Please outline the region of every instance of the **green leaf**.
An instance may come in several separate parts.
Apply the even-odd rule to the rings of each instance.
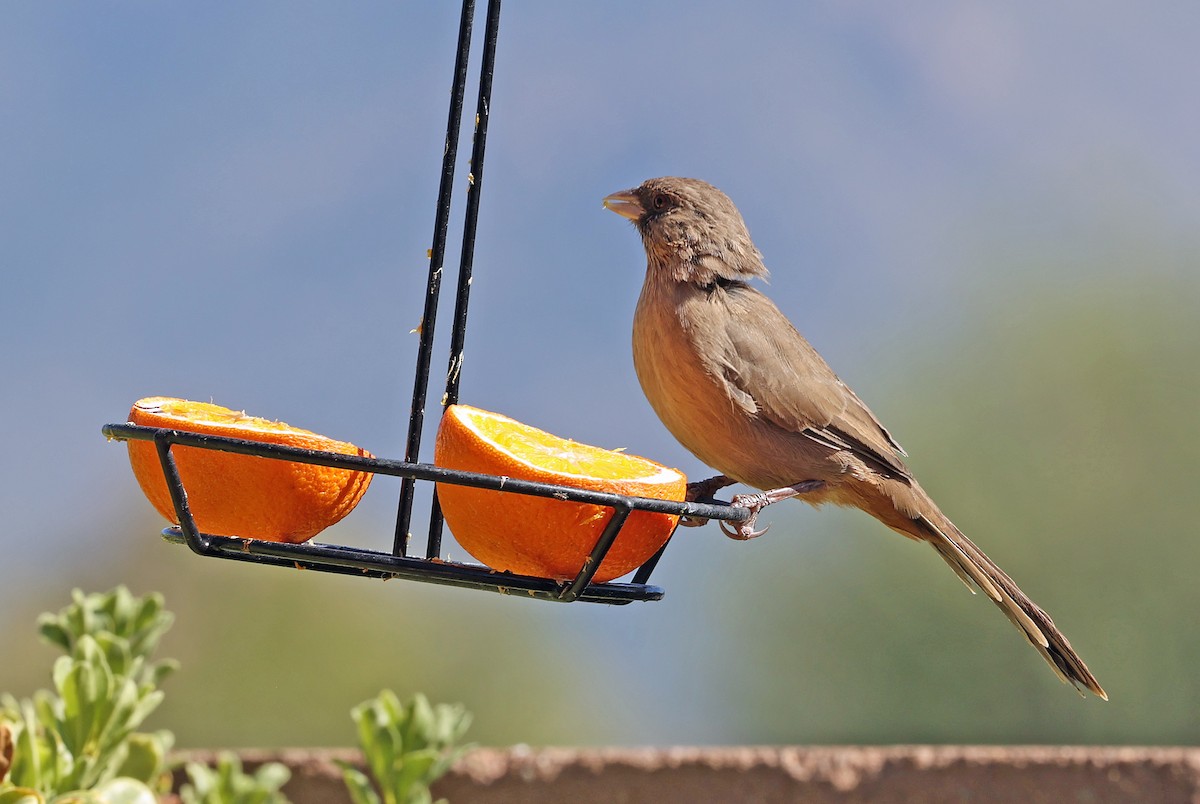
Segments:
[[[260,766],[254,775],[256,782],[261,788],[273,791],[281,789],[291,778],[291,772],[283,763],[270,762]]]
[[[281,763],[265,763],[253,775],[244,773],[240,759],[234,754],[225,752],[218,756],[216,768],[193,762],[184,766],[190,782],[181,787],[180,795],[185,804],[284,804],[287,800],[280,789],[290,778],[290,771]]]
[[[143,677],[142,682],[151,686],[157,686],[165,678],[179,669],[179,662],[172,659],[165,659],[147,664],[143,673]]]
[[[34,702],[26,700],[20,707],[21,721],[13,726],[14,736],[13,764],[10,770],[10,779],[15,785],[44,790],[58,777],[54,772],[55,764],[47,754],[45,747],[37,742],[39,728]]]
[[[390,770],[396,760],[398,748],[400,744],[399,734],[390,726],[383,701],[377,700],[366,702],[351,712],[358,724],[359,740],[368,766],[375,779],[386,779],[390,774]]]
[[[128,737],[145,716],[138,717],[138,708],[142,703],[136,685],[129,678],[114,678],[112,690],[107,700],[101,704],[97,701],[96,712],[97,717],[91,736],[91,745],[97,753],[103,754],[113,750]],[[161,699],[161,693],[151,693]]]
[[[92,639],[86,636],[76,645],[76,654],[81,658],[65,657],[56,662],[55,682],[61,705],[57,726],[67,748],[78,759],[97,752],[95,740],[115,703],[110,697],[113,678],[106,661]]]
[[[441,705],[437,708],[436,725],[431,742],[440,747],[445,748],[455,745],[464,736],[472,721],[472,715],[461,705]]]
[[[38,622],[40,636],[47,642],[67,652],[71,650],[72,641],[69,632],[61,623],[47,615],[42,615]]]
[[[45,804],[45,800],[38,791],[28,788],[13,788],[0,792],[0,804]]]
[[[185,766],[185,772],[190,782],[181,787],[180,794],[182,801],[186,804],[199,804],[216,789],[216,775],[206,766],[196,762],[187,762]]]
[[[134,664],[135,658],[131,651],[126,639],[105,631],[101,631],[93,635],[87,635],[95,641],[98,650],[103,653],[112,672],[116,675],[124,676],[131,675],[134,671]]]
[[[378,795],[372,786],[369,778],[363,772],[343,761],[338,761],[337,764],[342,767],[344,781],[353,803],[354,804],[382,804]]]
[[[447,770],[465,749],[455,746],[470,724],[470,716],[461,705],[431,705],[425,696],[418,694],[404,705],[391,690],[384,690],[374,699],[364,702],[350,711],[358,728],[360,745],[368,768],[385,804],[426,804],[433,801],[428,787]],[[361,772],[352,773],[343,764],[344,778],[352,796],[366,796]]]
[[[55,689],[61,689],[75,664],[70,655],[57,658],[52,667],[52,682]]]
[[[157,800],[153,791],[146,785],[134,779],[118,778],[107,782],[91,791],[91,797],[99,804],[157,804]]]
[[[411,802],[420,791],[428,792],[428,786],[433,780],[430,776],[430,771],[438,760],[438,752],[432,749],[425,749],[417,751],[409,752],[405,754],[402,761],[395,770],[393,785],[397,800],[403,802]]]
[[[161,731],[153,734],[136,733],[129,736],[125,743],[126,752],[123,760],[115,771],[118,777],[130,778],[152,785],[165,772],[167,754],[173,742],[173,735],[169,732]]]
[[[405,713],[401,715],[404,724],[402,728],[403,747],[406,752],[422,749],[429,744],[435,729],[434,712],[427,698],[418,692],[413,698]],[[402,716],[407,713],[407,717]]]
[[[119,633],[127,633],[125,628],[126,624],[136,626],[136,620],[141,609],[143,601],[135,599],[126,587],[122,585],[117,587],[107,596],[103,599],[102,608],[108,615],[115,630]]]

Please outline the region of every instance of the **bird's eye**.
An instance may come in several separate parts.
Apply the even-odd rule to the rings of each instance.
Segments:
[[[653,197],[652,202],[654,209],[660,211],[666,208],[669,203],[669,199],[667,195],[663,193],[658,193]]]

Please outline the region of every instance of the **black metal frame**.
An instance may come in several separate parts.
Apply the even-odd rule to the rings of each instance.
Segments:
[[[665,547],[638,569],[630,583],[590,583],[631,512],[641,510],[695,518],[743,522],[750,511],[719,502],[679,502],[628,496],[447,469],[418,462],[427,396],[430,363],[443,268],[475,6],[474,0],[463,1],[423,318],[421,325],[405,459],[401,461],[339,454],[132,424],[106,424],[101,430],[109,439],[154,441],[180,526],[162,531],[167,541],[184,544],[199,555],[270,565],[379,578],[399,578],[563,602],[582,601],[620,605],[635,601],[661,599],[663,590],[646,584]],[[402,477],[395,532],[391,553],[321,543],[287,544],[200,533],[193,518],[171,448],[177,445]],[[611,507],[613,514],[576,577],[568,582],[491,570],[483,566],[453,562],[441,558],[443,518],[434,494],[424,559],[407,556],[416,481],[435,481]],[[479,207],[501,0],[488,0],[465,219],[443,408],[458,399],[476,228]]]
[[[449,469],[425,464],[320,451],[184,431],[127,424],[106,424],[101,431],[110,439],[154,441],[180,525],[162,531],[168,541],[185,544],[199,555],[377,578],[400,578],[564,602],[581,601],[617,604],[662,598],[662,590],[646,583],[663,550],[646,562],[628,583],[589,583],[631,512],[637,510],[708,519],[743,521],[749,512],[723,503],[683,502],[637,497]],[[449,483],[611,507],[614,513],[576,577],[568,582],[492,570],[482,566],[448,561],[438,557],[422,558],[314,542],[290,544],[202,534],[194,522],[172,450],[174,446],[192,447],[440,483]]]

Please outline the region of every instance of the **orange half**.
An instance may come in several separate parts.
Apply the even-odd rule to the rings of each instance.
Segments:
[[[678,471],[640,457],[575,442],[545,432],[502,415],[460,404],[448,407],[441,420],[433,457],[436,466],[619,494],[682,501],[686,492],[686,477]],[[573,578],[579,571],[614,512],[608,507],[438,482],[437,493],[445,519],[456,540],[470,555],[493,569],[556,579]],[[677,523],[677,516],[634,510],[594,577],[594,582],[605,582],[629,573],[651,558],[667,542]]]
[[[176,445],[172,450],[196,525],[204,533],[292,543],[304,542],[344,517],[355,507],[371,482],[371,473],[341,469]],[[164,397],[138,399],[129,413],[129,423],[350,455],[371,456],[362,448],[282,423],[251,416],[214,404]],[[178,524],[154,442],[131,440],[127,442],[132,470],[148,500],[168,521]]]

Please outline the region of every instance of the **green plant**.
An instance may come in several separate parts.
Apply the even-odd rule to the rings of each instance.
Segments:
[[[67,653],[56,660],[52,670],[53,691],[40,690],[27,700],[0,695],[0,804],[156,804],[155,792],[167,789],[167,753],[175,740],[169,731],[147,733],[135,731],[163,700],[157,684],[179,666],[172,660],[151,661],[151,655],[174,620],[159,594],[135,597],[123,585],[107,593],[86,595],[74,589],[71,604],[56,614],[43,614],[38,620],[40,636]],[[430,787],[466,749],[457,745],[472,719],[461,705],[431,705],[422,694],[403,705],[394,693],[385,689],[377,698],[362,703],[351,711],[371,776],[346,763],[341,764],[346,785],[356,804],[431,804]],[[189,781],[179,792],[184,804],[287,804],[281,788],[291,776],[286,766],[269,762],[248,775],[235,755],[223,752],[214,769],[195,762],[185,766]]]
[[[355,804],[429,804],[433,799],[429,788],[468,748],[455,745],[470,726],[471,716],[461,705],[439,704],[433,707],[423,695],[417,694],[408,704],[402,704],[391,690],[383,690],[377,698],[366,701],[353,709],[350,713],[358,728],[359,739],[371,777],[349,764],[340,762],[345,782]]]
[[[162,636],[173,624],[174,616],[166,610],[162,596],[156,592],[137,598],[124,586],[119,586],[110,592],[86,595],[76,588],[72,593],[72,603],[56,614],[44,613],[38,619],[39,633],[44,640],[71,654],[82,637],[90,636],[102,647],[114,673],[135,678],[140,682],[156,684],[179,667],[175,660],[148,661]]]
[[[41,637],[67,652],[53,663],[53,691],[41,690],[23,701],[6,694],[0,700],[0,804],[49,801],[58,804],[81,802],[155,802],[153,788],[161,782],[173,736],[168,732],[143,733],[135,731],[164,697],[155,687],[175,667],[175,663],[148,661],[161,635],[170,627],[172,616],[163,610],[161,596],[134,597],[122,586],[106,594],[85,595],[75,590],[72,604],[56,615],[44,614],[39,620]]]
[[[265,763],[252,774],[245,773],[239,758],[232,753],[224,752],[219,755],[216,767],[212,768],[200,763],[188,762],[185,767],[190,782],[181,788],[180,796],[184,804],[285,804],[288,800],[279,789],[290,779],[290,771],[280,763]]]

